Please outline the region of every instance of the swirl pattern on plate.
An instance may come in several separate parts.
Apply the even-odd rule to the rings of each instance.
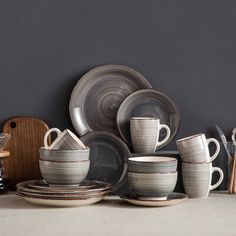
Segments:
[[[104,65],[93,69],[84,75],[77,83],[72,93],[70,101],[70,116],[74,127],[79,134],[82,135],[92,131],[106,131],[119,134],[116,124],[116,115],[120,105],[125,98],[132,93],[140,89],[151,88],[151,86],[147,80],[138,72],[128,67],[120,65]]]

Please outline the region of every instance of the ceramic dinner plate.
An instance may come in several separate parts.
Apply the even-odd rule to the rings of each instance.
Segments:
[[[140,89],[151,88],[151,86],[147,80],[138,72],[128,67],[121,65],[105,65],[94,68],[80,78],[80,79],[74,88],[71,96],[69,108],[71,120],[74,127],[80,136],[92,131],[107,131],[118,134],[118,131],[116,125],[116,117],[117,111],[122,101],[130,94]]]
[[[65,207],[77,207],[81,206],[90,205],[98,202],[102,200],[103,198],[103,196],[98,197],[94,198],[84,199],[59,199],[61,200],[55,199],[45,199],[30,197],[18,194],[20,196],[26,200],[27,202],[38,205],[45,206]]]
[[[159,207],[170,206],[178,204],[182,202],[188,198],[189,197],[185,194],[181,193],[171,193],[166,200],[149,200],[148,197],[145,201],[143,198],[141,199],[134,194],[130,194],[122,196],[120,196],[122,199],[129,203],[133,205],[139,206],[154,207]]]
[[[81,185],[77,186],[68,186],[64,185],[58,186],[53,185],[53,186],[49,185],[43,180],[30,180],[32,181],[28,181],[17,184],[17,189],[24,189],[24,190],[36,193],[55,194],[93,194],[101,191],[105,191],[110,190],[111,184],[100,181],[84,181]]]
[[[86,135],[81,138],[85,145],[90,147],[90,167],[89,172],[87,178],[91,180],[97,180],[109,183],[112,185],[112,191],[116,190],[124,183],[127,171],[127,165],[128,159],[131,155],[129,150],[127,146],[121,139],[114,135],[110,133],[106,132],[94,132]]]
[[[130,119],[133,117],[156,117],[160,119],[160,123],[168,125],[170,129],[171,133],[170,137],[167,142],[159,146],[158,149],[162,148],[172,141],[176,134],[178,130],[180,121],[180,116],[176,105],[168,96],[164,94],[159,91],[152,89],[145,89],[134,92],[130,95],[123,101],[118,110],[117,115],[117,124],[120,134],[127,144],[132,148],[132,144],[130,134]],[[160,130],[160,141],[165,137],[165,133]]]

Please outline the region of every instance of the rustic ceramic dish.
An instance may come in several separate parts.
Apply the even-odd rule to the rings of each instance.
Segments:
[[[132,93],[140,89],[151,88],[151,86],[147,80],[138,72],[128,67],[121,65],[105,65],[94,68],[80,78],[80,79],[74,88],[71,96],[69,108],[71,120],[74,127],[80,136],[92,131],[107,131],[118,134],[118,131],[116,125],[116,117],[117,111],[120,105],[125,98]]]
[[[40,160],[49,161],[65,162],[66,161],[70,162],[73,161],[80,161],[89,160],[90,149],[89,148],[77,150],[59,150],[49,149],[42,147],[39,149],[40,159]]]
[[[170,206],[178,204],[182,202],[188,198],[189,197],[185,194],[181,193],[173,193],[169,194],[166,200],[157,200],[143,199],[145,198],[140,199],[137,195],[133,194],[124,195],[124,196],[121,195],[120,197],[127,202],[133,205],[147,207],[159,207]]]
[[[52,184],[64,184],[68,185],[79,184],[83,181],[84,181],[88,173],[90,164],[90,160],[81,161],[73,162],[65,162],[45,161],[39,160],[39,164],[40,170],[42,176],[46,181],[47,183]]]
[[[170,129],[171,133],[170,137],[167,142],[157,147],[157,149],[161,149],[172,141],[176,134],[178,130],[180,121],[180,116],[176,104],[166,95],[156,90],[152,89],[145,89],[134,92],[130,95],[123,101],[118,110],[117,115],[117,124],[119,132],[122,137],[130,147],[132,144],[130,134],[130,119],[133,117],[150,117],[159,118],[161,123],[167,125]],[[160,132],[160,139],[164,139],[165,135],[165,132]]]
[[[86,146],[90,147],[90,169],[87,178],[91,180],[97,180],[106,182],[112,185],[113,192],[123,185],[126,176],[127,170],[127,165],[128,159],[131,155],[129,150],[125,143],[121,139],[114,135],[110,133],[106,132],[95,132],[84,135],[81,139]]]
[[[162,173],[175,172],[177,169],[177,159],[172,157],[154,156],[141,156],[139,157],[132,157],[128,159],[128,171],[138,173]]]

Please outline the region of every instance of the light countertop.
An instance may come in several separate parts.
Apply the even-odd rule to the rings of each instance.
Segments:
[[[130,205],[117,197],[106,197],[103,201],[93,205],[80,207],[66,208],[54,208],[31,205],[11,191],[11,193],[0,195],[0,229],[1,235],[38,235],[42,236],[47,235],[68,235],[66,236],[76,235],[85,236],[90,235],[102,236],[106,235],[119,236],[129,235],[142,236],[151,235],[160,236],[164,235],[183,236],[188,235],[195,236],[204,236],[217,235],[221,236],[236,235],[236,195],[230,195],[226,193],[211,193],[207,199],[189,199],[178,205],[167,207],[157,208],[153,207],[151,208],[139,207]]]

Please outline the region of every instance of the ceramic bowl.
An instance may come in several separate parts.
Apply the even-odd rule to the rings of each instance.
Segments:
[[[129,158],[128,163],[128,169],[130,172],[141,173],[166,173],[175,172],[177,169],[177,159],[172,157],[156,156],[141,156],[139,157],[133,157]]]
[[[174,190],[177,180],[178,171],[170,173],[162,173],[148,174],[140,173],[128,172],[128,180],[131,187],[134,192],[141,197],[153,199],[163,200],[167,199],[167,196]]]
[[[82,161],[89,160],[90,150],[90,148],[83,149],[77,150],[61,150],[49,149],[42,147],[39,149],[40,159],[40,160],[49,161],[65,162],[68,161],[68,162],[75,161]]]
[[[47,161],[39,160],[39,165],[41,174],[45,181],[50,184],[67,185],[71,185],[80,184],[86,177],[88,173],[90,165],[90,160],[87,160],[75,162],[61,162]]]

